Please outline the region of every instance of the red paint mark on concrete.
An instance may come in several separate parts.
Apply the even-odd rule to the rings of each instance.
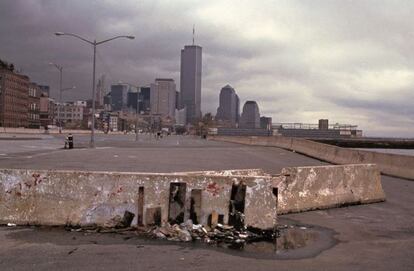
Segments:
[[[213,196],[214,196],[218,195],[220,191],[220,187],[217,183],[213,182],[212,182],[208,184],[206,188],[206,191],[213,194]]]
[[[34,183],[35,187],[36,185],[41,183],[42,179],[40,175],[41,174],[35,173],[33,173],[32,176],[34,179]]]
[[[18,192],[16,192],[15,195],[21,197],[22,195],[22,193]]]

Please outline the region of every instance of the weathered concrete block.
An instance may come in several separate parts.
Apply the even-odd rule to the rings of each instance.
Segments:
[[[254,176],[253,172],[260,173],[260,171],[239,171],[198,172],[169,174],[96,172],[4,169],[0,171],[0,223],[59,225],[70,224],[92,224],[103,225],[115,216],[122,216],[126,210],[136,215],[132,224],[142,224],[165,223],[184,212],[184,219],[180,215],[180,221],[185,221],[196,216],[197,223],[207,225],[213,218],[215,223],[220,220],[227,225],[231,209],[245,213],[245,225],[260,228],[271,228],[276,224],[277,213],[296,212],[351,204],[377,202],[386,199],[381,185],[379,172],[376,165],[354,165],[284,168],[279,176]],[[179,209],[171,200],[179,189],[180,200]],[[240,193],[236,193],[235,187],[241,188]],[[234,175],[243,173],[247,175]]]
[[[215,140],[249,145],[266,146],[272,146],[292,150],[313,157],[336,164],[376,164],[381,172],[388,175],[414,180],[414,156],[383,153],[345,148],[339,147],[300,138],[292,138],[280,136],[258,137],[236,136],[214,136],[210,139]]]
[[[170,193],[171,184],[185,183],[184,219],[190,218],[191,200],[191,191],[200,189],[197,215],[198,223],[207,224],[208,217],[212,212],[216,212],[222,217],[224,224],[228,222],[229,213],[230,195],[233,183],[242,182],[246,184],[247,189],[245,209],[247,225],[260,228],[271,228],[276,218],[276,201],[274,196],[265,190],[272,191],[272,180],[270,176],[239,176],[221,171],[216,176],[212,173],[168,174],[126,173],[38,170],[0,170],[0,223],[60,225],[69,224],[93,224],[102,225],[116,215],[122,216],[126,210],[135,214],[133,224],[141,223],[145,224],[154,222],[154,214],[155,210],[161,210],[160,220],[162,224],[169,221]],[[261,216],[262,212],[272,215]]]
[[[312,167],[300,167],[284,168],[281,173],[281,176],[274,178],[275,185],[278,189],[278,214],[334,207],[351,204],[379,202],[385,200],[385,195],[381,183],[380,174],[376,165],[366,164],[364,165],[326,166]]]

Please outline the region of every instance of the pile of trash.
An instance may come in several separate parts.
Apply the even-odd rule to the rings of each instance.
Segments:
[[[226,225],[219,223],[214,223],[209,226],[200,224],[194,224],[191,219],[181,224],[172,224],[166,223],[162,226],[154,226],[150,228],[144,227],[131,227],[131,223],[135,215],[126,210],[123,217],[118,215],[109,220],[102,227],[95,224],[85,225],[68,225],[64,228],[69,231],[84,232],[90,233],[94,232],[103,233],[120,233],[133,231],[134,232],[143,234],[153,238],[164,239],[172,241],[186,242],[195,241],[201,241],[208,244],[225,244],[237,247],[249,243],[264,241],[274,241],[278,236],[279,230],[275,228],[270,230],[263,230],[251,227],[245,227],[242,215],[238,216],[238,221],[233,225]]]
[[[273,241],[277,236],[277,230],[262,230],[255,228],[245,227],[237,228],[233,226],[225,225],[219,223],[214,227],[205,226],[200,224],[193,224],[192,220],[187,220],[187,221],[178,225],[178,224],[171,225],[167,223],[163,226],[156,226],[149,231],[150,235],[156,238],[165,239],[172,241],[188,242],[198,240],[208,244],[218,244],[222,243],[233,244],[242,244],[263,241]]]

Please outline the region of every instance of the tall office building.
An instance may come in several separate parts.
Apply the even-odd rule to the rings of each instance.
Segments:
[[[186,45],[181,51],[181,63],[180,86],[180,91],[182,103],[181,105],[186,108],[186,112],[187,116],[186,119],[187,123],[193,123],[201,118],[201,88],[202,66],[202,46],[194,45],[194,41],[192,45]]]
[[[111,105],[112,111],[122,111],[127,109],[128,92],[129,86],[125,84],[113,84],[111,87]]]
[[[99,79],[96,88],[96,102],[98,106],[102,107],[104,104],[104,97],[106,93],[105,92],[105,75],[102,75]]]
[[[217,120],[224,122],[231,126],[235,126],[238,122],[239,118],[239,99],[234,89],[230,85],[226,85],[220,90],[219,106],[217,110],[216,119]]]
[[[155,83],[151,84],[150,98],[151,104],[151,113],[154,114],[159,115],[163,117],[168,117],[173,118],[175,117],[176,101],[176,87],[175,83],[173,79],[162,79],[160,78],[155,80]]]
[[[139,97],[139,93],[136,91],[129,91],[127,97],[128,95],[127,102],[127,106],[130,111],[136,112],[136,111],[140,109],[136,107],[140,106],[139,105],[139,101],[138,103]]]
[[[146,114],[150,113],[151,107],[150,95],[151,91],[150,92],[151,88],[149,87],[141,87],[140,94],[139,109],[142,113]]]
[[[255,129],[260,128],[260,117],[259,108],[256,102],[254,101],[246,101],[246,102],[243,107],[243,111],[240,120],[240,128],[242,128]]]

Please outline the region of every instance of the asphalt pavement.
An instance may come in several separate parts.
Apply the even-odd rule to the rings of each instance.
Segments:
[[[288,251],[284,258],[278,253],[243,251],[213,248],[205,245],[173,243],[144,239],[140,237],[116,234],[74,233],[58,229],[23,227],[0,227],[0,270],[414,270],[414,181],[382,176],[382,184],[387,198],[387,202],[285,215],[280,217],[280,223],[291,223],[301,225],[305,228],[323,229],[327,234],[321,234],[315,241],[309,240],[309,248],[300,253],[296,250]],[[319,165],[323,162],[282,149],[271,147],[259,147],[209,141],[191,137],[171,136],[158,140],[148,135],[141,135],[137,143],[134,135],[98,135],[96,149],[87,149],[89,137],[75,135],[75,150],[63,150],[63,135],[44,138],[40,140],[20,140],[12,143],[6,140],[0,140],[0,168],[21,168],[163,172],[226,169],[261,168],[270,173],[278,173],[282,167],[291,166]],[[325,240],[329,246],[317,246]]]

